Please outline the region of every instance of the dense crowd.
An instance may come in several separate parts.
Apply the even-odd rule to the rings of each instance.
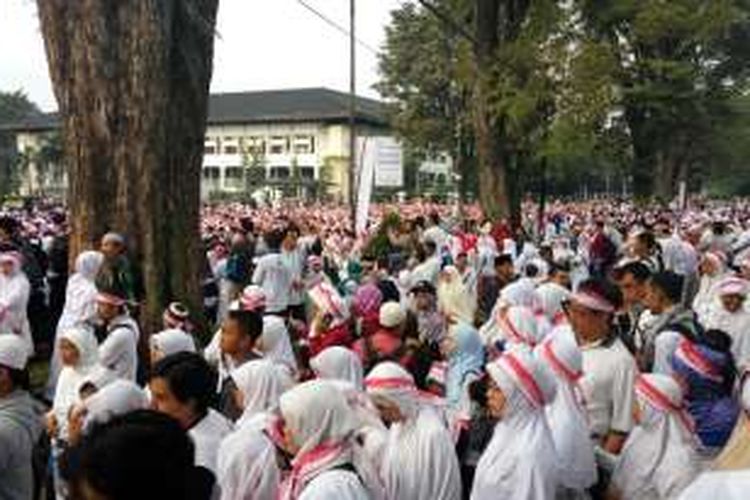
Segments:
[[[346,207],[322,205],[260,207],[232,204],[203,207],[201,226],[205,255],[202,311],[188,310],[182,297],[171,297],[159,332],[142,331],[138,312],[145,295],[139,262],[128,249],[128,234],[103,234],[99,248],[82,252],[69,272],[65,209],[47,203],[5,210],[0,217],[0,498],[117,499],[387,499],[391,500],[526,499],[661,499],[744,498],[750,478],[750,387],[746,377],[750,356],[750,202],[696,200],[687,208],[601,200],[585,202],[524,203],[520,221],[485,219],[478,207],[415,202],[371,207],[367,229],[354,233]],[[30,388],[30,367],[47,368],[47,381]]]

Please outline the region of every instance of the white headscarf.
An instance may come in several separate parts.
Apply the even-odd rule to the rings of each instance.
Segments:
[[[510,346],[525,346],[530,348],[534,347],[542,341],[544,337],[543,332],[539,327],[537,319],[533,312],[530,308],[522,306],[512,306],[508,308],[501,310],[496,320],[497,325],[501,338],[505,340]]]
[[[85,432],[96,424],[105,424],[115,417],[140,409],[146,409],[149,405],[148,398],[144,390],[131,381],[118,379],[100,389],[83,403],[87,411],[83,428]]]
[[[300,384],[283,394],[280,400],[280,411],[286,425],[299,449],[292,463],[292,472],[281,488],[280,498],[284,500],[300,498],[306,488],[318,477],[343,465],[352,464],[363,483],[362,488],[354,487],[349,493],[330,491],[329,494],[345,500],[349,498],[365,498],[368,493],[375,498],[381,498],[382,494],[377,476],[370,468],[363,451],[355,440],[358,423],[344,396],[333,384],[324,381],[314,380]]]
[[[276,499],[278,492],[281,475],[277,464],[276,451],[270,440],[258,429],[246,427],[238,429],[224,438],[219,448],[216,474],[217,484],[221,487],[221,500],[259,500]]]
[[[236,425],[238,428],[252,421],[254,417],[269,411],[278,406],[280,397],[284,390],[285,379],[280,367],[271,361],[263,359],[250,361],[245,363],[233,371],[231,376],[243,398],[244,410]]]
[[[56,329],[56,337],[60,336],[62,332],[77,324],[85,322],[95,317],[97,289],[95,284],[95,280],[104,259],[104,255],[96,251],[88,251],[80,253],[76,260],[75,267],[76,272],[71,276],[67,284],[65,304]],[[50,367],[50,372],[48,382],[48,395],[53,395],[60,369],[60,359],[58,342],[54,346]]]
[[[192,337],[184,331],[180,329],[168,329],[153,335],[150,339],[151,348],[160,352],[164,357],[181,352],[196,352],[195,343]]]
[[[552,402],[545,407],[545,412],[560,463],[560,481],[562,485],[573,490],[583,491],[597,482],[597,473],[593,446],[587,421],[587,416],[578,382],[582,374],[582,353],[572,337],[567,335],[556,335],[548,338],[535,349],[535,355],[550,370],[557,382],[556,394]]]
[[[329,379],[346,381],[351,383],[358,390],[363,390],[363,369],[361,361],[357,355],[349,349],[339,346],[334,346],[325,349],[316,356],[310,362],[310,366],[318,377],[322,379]]]
[[[554,498],[558,483],[558,461],[552,437],[545,418],[544,407],[555,395],[555,381],[544,367],[526,350],[518,349],[505,353],[496,361],[487,365],[487,371],[503,393],[506,401],[501,420],[497,423],[491,440],[477,466],[471,496],[472,500],[487,500],[501,498],[517,498],[543,500]]]
[[[82,326],[70,328],[62,333],[58,342],[64,339],[73,344],[78,352],[78,360],[75,366],[64,366],[58,380],[52,410],[55,415],[60,431],[60,437],[63,439],[67,438],[68,420],[68,414],[71,407],[79,401],[79,389],[86,375],[96,367],[98,355],[98,346],[96,338],[91,330]]]
[[[381,476],[385,482],[388,498],[418,500],[458,500],[461,496],[461,479],[458,461],[450,434],[435,412],[426,405],[421,404],[420,397],[412,376],[398,364],[391,362],[383,362],[374,367],[365,380],[368,394],[381,396],[396,404],[407,420],[391,425],[381,468]]]
[[[290,371],[289,376],[294,377],[298,369],[296,360],[291,343],[288,330],[283,319],[277,316],[269,315],[263,317],[263,330],[261,340],[261,347],[264,358],[286,367]]]
[[[549,282],[539,286],[535,291],[539,299],[539,304],[543,313],[553,325],[559,323],[564,314],[562,306],[563,301],[569,297],[570,291],[564,287],[554,282]]]
[[[29,356],[34,355],[34,347],[27,315],[27,309],[30,293],[30,285],[26,276],[21,269],[21,256],[15,252],[0,254],[3,260],[12,263],[12,269],[9,275],[0,274],[0,332],[17,334],[25,343]]]
[[[463,321],[469,323],[473,323],[476,304],[463,281],[457,268],[453,266],[447,266],[443,270],[438,283],[437,290],[437,295],[438,309],[447,317],[451,317],[458,321]]]
[[[640,424],[631,432],[622,451],[612,479],[613,486],[620,494],[623,500],[637,499],[652,496],[660,498],[676,498],[684,488],[691,483],[699,472],[699,462],[695,447],[696,440],[692,431],[692,423],[683,406],[683,393],[678,383],[671,376],[660,374],[644,374],[639,376],[636,382],[636,396],[641,412]]]

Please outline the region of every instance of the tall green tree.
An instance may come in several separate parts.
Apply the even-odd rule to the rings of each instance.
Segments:
[[[422,7],[409,3],[393,12],[391,23],[386,29],[386,40],[379,64],[381,79],[376,87],[386,99],[393,127],[405,143],[410,158],[417,166],[419,159],[446,152],[452,156],[456,172],[469,182],[473,176],[470,167],[474,150],[474,138],[471,121],[470,104],[471,89],[468,84],[470,43],[461,33]],[[440,0],[435,2],[438,8],[457,23],[468,26],[471,14],[471,4],[466,0]],[[461,192],[465,193],[470,183],[465,181]],[[406,183],[411,186],[414,179],[408,178]]]
[[[612,74],[618,99],[617,105],[622,114],[632,141],[633,163],[633,183],[637,196],[667,199],[673,196],[677,180],[687,180],[703,160],[705,151],[700,148],[715,142],[710,138],[726,115],[728,102],[747,90],[747,78],[750,67],[750,4],[744,0],[674,0],[667,2],[627,0],[582,0],[576,3],[579,10],[583,38],[606,48],[615,62]]]

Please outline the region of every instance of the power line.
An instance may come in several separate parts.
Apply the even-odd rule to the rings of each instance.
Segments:
[[[308,3],[304,0],[297,0],[298,3],[327,24],[343,34],[347,36],[351,36],[349,30],[337,23]],[[357,44],[369,51],[375,55],[379,55],[379,51],[368,44],[359,39],[355,39]]]

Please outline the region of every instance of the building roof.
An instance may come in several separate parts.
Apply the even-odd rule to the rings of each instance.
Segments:
[[[207,125],[299,122],[321,121],[331,123],[346,122],[348,118],[349,94],[325,88],[310,88],[306,89],[279,90],[210,94]],[[57,112],[32,115],[23,120],[12,123],[0,124],[0,130],[25,131],[45,131],[59,127],[60,120]],[[385,106],[382,102],[358,96],[356,103],[356,123],[378,126],[386,126]]]

